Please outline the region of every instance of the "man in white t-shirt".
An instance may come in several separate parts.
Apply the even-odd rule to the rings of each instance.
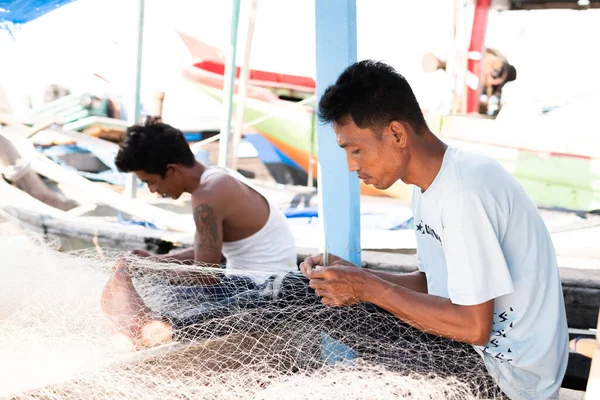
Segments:
[[[357,171],[359,178],[379,189],[388,188],[398,180],[414,185],[413,204],[419,270],[411,274],[397,275],[364,270],[330,255],[330,266],[322,267],[322,254],[307,258],[301,267],[324,304],[342,306],[365,302],[381,307],[417,329],[469,344],[482,356],[489,373],[507,396],[514,399],[557,398],[568,360],[568,332],[561,283],[551,238],[535,205],[516,180],[494,160],[448,147],[428,129],[417,101],[407,81],[390,66],[375,61],[362,61],[349,67],[325,92],[319,103],[319,117],[324,122],[333,123],[338,144],[346,151],[349,171]]]

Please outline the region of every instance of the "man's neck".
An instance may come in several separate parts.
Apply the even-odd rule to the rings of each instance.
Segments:
[[[448,146],[444,143],[432,133],[428,132],[416,142],[411,155],[409,170],[406,183],[410,183],[418,186],[423,193],[429,188],[437,176],[441,169],[445,153]]]
[[[196,161],[194,165],[188,169],[184,170],[185,188],[185,192],[192,193],[200,186],[200,180],[202,175],[207,167],[197,161]]]

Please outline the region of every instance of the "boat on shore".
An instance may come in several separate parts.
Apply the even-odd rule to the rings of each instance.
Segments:
[[[555,107],[539,107],[538,112],[526,116],[511,114],[511,107],[505,107],[496,119],[474,113],[466,115],[442,115],[432,111],[424,111],[431,130],[450,145],[464,150],[487,155],[499,161],[521,184],[539,206],[586,211],[600,209],[600,146],[592,146],[597,140],[596,124],[579,123],[577,132],[569,132],[569,125],[573,119],[589,116],[593,100],[585,99],[580,103],[559,105]],[[280,156],[279,163],[294,171],[294,184],[306,185],[308,172],[317,177],[316,120],[314,108],[315,83],[311,78],[264,71],[251,70],[244,116],[246,123],[264,137]],[[193,55],[193,60],[182,68],[183,77],[214,98],[221,101],[223,97],[224,61],[219,50],[198,39],[179,33]],[[361,183],[361,194],[384,195],[396,198],[410,199],[411,188],[400,181],[384,192]],[[259,155],[274,151],[268,146],[259,150]]]

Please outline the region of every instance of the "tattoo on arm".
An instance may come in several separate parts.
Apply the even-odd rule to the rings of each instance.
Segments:
[[[207,204],[202,204],[193,209],[193,215],[195,223],[196,223],[198,239],[198,246],[202,249],[218,250],[218,230],[216,218],[213,208]]]

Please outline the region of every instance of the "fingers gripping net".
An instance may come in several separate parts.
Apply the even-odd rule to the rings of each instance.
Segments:
[[[0,398],[31,399],[137,399],[160,398],[195,399],[240,399],[376,398],[455,399],[493,398],[498,392],[488,377],[479,356],[468,348],[418,332],[389,315],[365,304],[347,308],[323,307],[299,275],[273,277],[263,284],[248,278],[224,276],[215,268],[206,268],[207,273],[220,276],[220,284],[207,291],[198,287],[196,278],[185,279],[185,272],[198,267],[176,266],[181,273],[176,286],[161,272],[174,266],[136,260],[136,267],[151,269],[143,274],[133,272],[133,282],[142,299],[153,312],[164,316],[174,327],[175,342],[127,353],[116,347],[110,336],[110,327],[102,311],[100,299],[117,255],[104,251],[102,256],[92,252],[62,254],[55,251],[56,245],[0,220],[0,326]],[[358,355],[355,359],[335,364],[328,362],[330,351],[324,348],[322,339],[325,334],[353,348]]]

